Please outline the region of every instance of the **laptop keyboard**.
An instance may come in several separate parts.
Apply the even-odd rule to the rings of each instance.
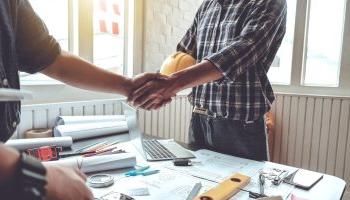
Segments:
[[[173,154],[160,143],[159,141],[155,140],[145,140],[143,141],[144,149],[152,159],[173,159],[177,157]]]

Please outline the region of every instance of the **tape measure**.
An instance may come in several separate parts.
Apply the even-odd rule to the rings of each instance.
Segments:
[[[97,188],[101,188],[108,187],[114,184],[114,177],[108,174],[98,174],[90,176],[87,180],[87,182],[90,187]]]
[[[44,147],[29,149],[28,149],[24,152],[29,155],[36,158],[41,161],[50,161],[57,160],[61,157],[59,157],[59,152],[62,152],[62,147],[52,146],[44,146]]]

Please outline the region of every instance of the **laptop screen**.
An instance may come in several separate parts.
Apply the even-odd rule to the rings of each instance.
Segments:
[[[126,117],[126,119],[129,131],[129,135],[130,141],[140,153],[144,156],[146,155],[144,151],[143,150],[142,138],[142,134],[138,126],[138,115],[137,110],[129,105],[125,102],[122,102],[122,106],[124,114]]]

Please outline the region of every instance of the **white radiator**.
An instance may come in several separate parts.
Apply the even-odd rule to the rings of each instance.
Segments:
[[[19,128],[18,126],[17,133],[12,138],[22,138],[23,134],[26,130],[37,128],[50,128],[54,126],[54,123],[57,116],[62,115],[72,116],[77,115],[104,115],[121,114],[121,105],[119,100],[98,100],[94,101],[79,102],[65,103],[44,104],[38,105],[26,105],[22,106],[21,118],[21,122]]]
[[[309,169],[337,176],[344,179],[350,183],[350,97],[331,97],[278,94],[277,99],[273,106],[272,111],[275,117],[276,123],[273,149],[274,148],[272,161]]]
[[[272,111],[276,119],[272,161],[318,171],[337,176],[350,182],[350,98],[294,95],[284,94],[277,94],[277,99],[273,105]],[[122,113],[121,108],[121,103],[117,100],[104,100],[100,101],[65,103],[41,105],[30,105],[22,107],[22,118],[18,133],[15,137],[22,137],[23,131],[34,128],[42,128],[53,127],[54,119],[59,115],[93,115],[116,114]],[[191,106],[188,102],[186,96],[182,95],[176,97],[174,101],[165,107],[157,111],[140,111],[140,129],[147,134],[164,138],[173,138],[177,141],[184,142],[188,142],[187,134],[192,110]]]

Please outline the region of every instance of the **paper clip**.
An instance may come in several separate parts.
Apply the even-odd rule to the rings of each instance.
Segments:
[[[132,176],[137,176],[139,175],[146,176],[158,173],[160,171],[158,170],[147,170],[151,167],[148,166],[144,166],[146,167],[142,167],[139,169],[128,171],[129,172],[125,173],[125,176],[129,177]]]

